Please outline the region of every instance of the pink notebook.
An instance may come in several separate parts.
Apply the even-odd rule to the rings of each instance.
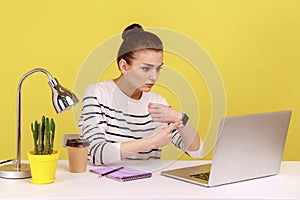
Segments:
[[[141,171],[133,168],[125,167],[122,169],[106,175],[107,178],[110,178],[121,182],[130,181],[138,179],[149,178],[152,176],[152,173],[150,172]],[[117,166],[115,167],[106,167],[96,168],[89,170],[92,172],[100,175],[112,170],[120,167],[121,166]]]

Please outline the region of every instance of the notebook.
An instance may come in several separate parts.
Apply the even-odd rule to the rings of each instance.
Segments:
[[[130,181],[140,179],[148,178],[152,177],[152,173],[150,172],[143,171],[128,167],[125,167],[120,170],[116,171],[112,173],[107,174],[106,177],[112,179],[123,182],[128,181]],[[113,167],[104,167],[92,169],[89,171],[100,175],[101,175],[118,168],[121,166],[115,166]]]
[[[240,116],[226,117],[220,120],[218,136],[215,146],[213,158],[211,163],[207,164],[162,171],[161,174],[165,176],[188,182],[208,187],[216,186],[248,180],[276,175],[279,171],[289,125],[291,114],[291,110],[256,114]]]

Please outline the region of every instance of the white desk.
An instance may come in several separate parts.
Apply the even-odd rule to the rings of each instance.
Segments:
[[[275,176],[232,184],[211,188],[207,188],[166,177],[160,175],[161,170],[194,165],[202,163],[207,163],[207,161],[149,161],[127,162],[126,165],[131,166],[138,169],[152,171],[154,177],[124,183],[109,179],[104,177],[100,178],[95,174],[88,172],[77,174],[68,172],[68,162],[64,160],[58,163],[56,176],[56,180],[53,184],[39,185],[32,184],[29,179],[9,180],[11,179],[0,179],[0,199],[53,199],[57,200],[62,199],[144,199],[170,199],[174,200],[181,199],[227,199],[286,199],[300,199],[300,162],[282,162],[280,173]],[[89,169],[95,166],[88,166]]]

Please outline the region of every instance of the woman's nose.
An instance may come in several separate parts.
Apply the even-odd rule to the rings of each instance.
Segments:
[[[159,71],[155,70],[151,70],[150,76],[150,80],[152,81],[156,81],[158,79],[159,75]]]

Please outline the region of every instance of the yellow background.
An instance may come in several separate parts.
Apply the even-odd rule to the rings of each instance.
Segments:
[[[141,23],[145,27],[160,27],[174,30],[186,35],[201,45],[208,53],[218,68],[223,80],[226,92],[226,115],[236,115],[290,109],[293,113],[283,158],[285,160],[300,160],[300,112],[300,77],[300,59],[299,55],[300,49],[300,1],[294,0],[241,0],[215,1],[193,0],[181,1],[167,0],[163,1],[159,0],[145,1],[141,0],[115,1],[74,1],[69,0],[61,1],[55,0],[49,1],[31,0],[23,1],[0,1],[0,51],[1,55],[0,64],[0,89],[1,93],[0,114],[0,123],[1,127],[0,136],[0,160],[4,159],[15,158],[17,121],[16,98],[18,81],[28,71],[36,67],[44,67],[66,87],[72,90],[81,65],[92,50],[98,45],[112,36],[119,33],[128,25],[133,22]],[[67,112],[57,115],[51,105],[51,91],[47,85],[48,79],[44,74],[35,74],[25,80],[22,89],[22,159],[27,159],[25,152],[32,148],[32,142],[30,130],[30,123],[44,114],[54,118],[57,124],[56,147],[61,150],[61,159],[66,159],[66,151],[61,145],[62,135],[68,133],[77,133],[77,125],[72,111]],[[177,59],[171,55],[166,55],[166,59],[171,63]],[[169,99],[173,94],[166,94]]]

